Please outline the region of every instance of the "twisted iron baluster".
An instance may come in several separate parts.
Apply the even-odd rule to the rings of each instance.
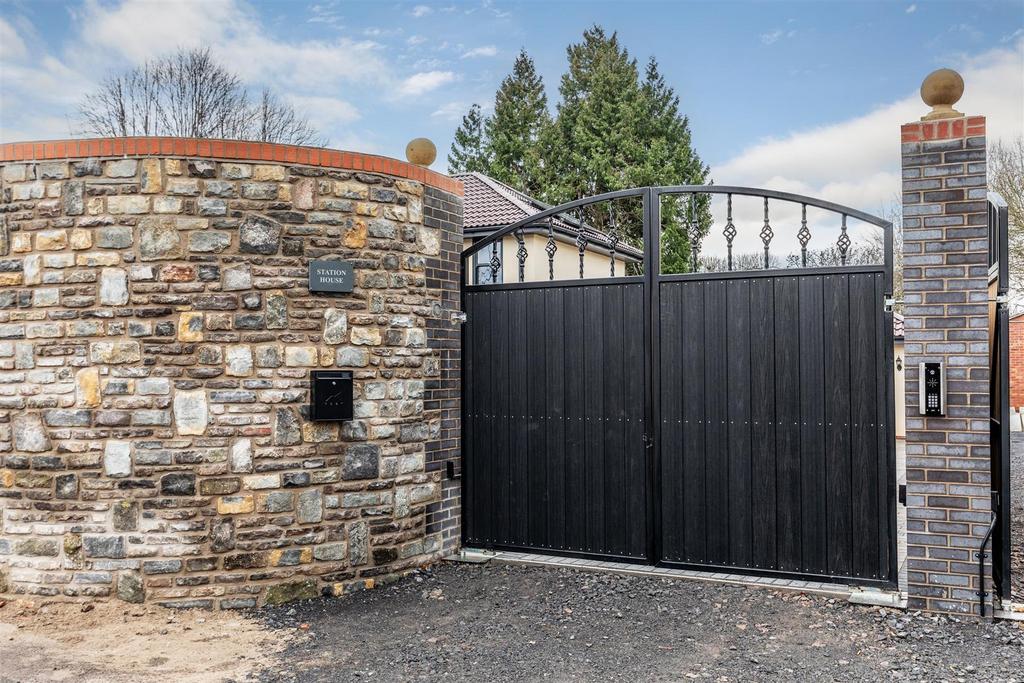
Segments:
[[[549,275],[549,280],[554,280],[554,257],[557,250],[557,245],[553,236],[553,218],[549,217],[547,222],[548,230],[548,237],[545,249],[548,257]]]
[[[769,249],[774,233],[770,225],[769,218],[769,213],[768,198],[764,197],[764,224],[759,234],[764,245],[764,268],[769,270],[770,264]]]
[[[609,221],[608,242],[610,249],[610,273],[611,277],[615,277],[615,257],[617,245],[620,240],[617,230],[613,207],[609,202]]]
[[[516,231],[515,237],[518,243],[517,255],[518,263],[518,276],[519,282],[523,282],[525,277],[525,264],[528,253],[526,248],[522,229]]]
[[[700,227],[695,218],[695,205],[696,195],[690,194],[688,202],[687,232],[690,240],[691,250],[692,272],[698,272],[699,268],[700,236]]]
[[[582,218],[578,217],[577,235],[576,242],[578,248],[579,258],[579,278],[584,279],[584,258],[589,239],[585,234]]]
[[[807,245],[811,237],[811,234],[807,225],[807,208],[806,204],[802,204],[802,214],[801,227],[798,233],[798,237],[801,247],[801,261],[802,267],[807,267]]]
[[[841,265],[845,266],[847,262],[847,254],[852,242],[847,232],[847,215],[843,214],[842,217],[841,234],[837,243],[840,253]]]
[[[501,267],[501,260],[498,255],[497,251],[499,242],[495,241],[492,244],[492,255],[490,261],[490,268],[492,277],[491,282],[492,284],[496,283],[498,271]]]
[[[727,249],[728,253],[727,260],[727,266],[729,271],[733,271],[733,241],[738,232],[733,224],[732,209],[732,193],[727,194],[727,222],[723,234],[727,240]]]

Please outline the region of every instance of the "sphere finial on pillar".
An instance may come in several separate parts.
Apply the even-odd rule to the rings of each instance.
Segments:
[[[953,105],[961,98],[964,91],[964,81],[960,74],[951,69],[943,68],[932,72],[923,81],[920,90],[921,97],[924,102],[932,107],[932,111],[922,117],[922,120],[928,120],[963,117],[963,114],[954,109]]]
[[[436,147],[432,141],[426,138],[416,138],[409,142],[406,148],[406,157],[409,162],[421,166],[428,167],[436,160],[437,152]]]

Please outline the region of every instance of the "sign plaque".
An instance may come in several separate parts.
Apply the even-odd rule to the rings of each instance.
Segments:
[[[354,277],[353,267],[350,262],[337,260],[314,260],[309,262],[309,292],[314,293],[347,293],[353,291]]]

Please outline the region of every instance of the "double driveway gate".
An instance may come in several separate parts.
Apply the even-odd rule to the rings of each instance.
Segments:
[[[501,238],[596,202],[643,200],[644,274],[588,279],[464,286],[463,378],[464,544],[469,547],[518,550],[720,571],[743,572],[892,586],[896,583],[895,485],[892,314],[885,309],[892,285],[892,236],[889,222],[852,209],[801,196],[739,187],[686,186],[627,190],[563,204],[499,231],[464,251],[464,265],[476,252],[488,253]],[[710,194],[728,195],[729,270],[714,273],[660,274],[661,201],[668,194],[690,202]],[[842,223],[835,266],[770,269],[768,253],[773,233],[768,214],[769,200],[802,208],[801,245],[807,247],[806,208],[824,209]],[[764,270],[732,271],[732,195],[752,196],[764,201]],[[847,265],[849,217],[884,230],[884,264]],[[579,240],[581,270],[587,240]]]

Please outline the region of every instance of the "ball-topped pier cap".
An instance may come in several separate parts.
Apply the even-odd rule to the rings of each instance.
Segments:
[[[924,102],[932,107],[932,111],[923,117],[922,120],[928,120],[960,117],[964,115],[954,109],[953,105],[960,100],[964,91],[964,81],[960,74],[951,69],[943,68],[932,72],[923,81],[920,90],[921,97]]]
[[[413,164],[428,167],[433,163],[437,155],[436,147],[432,141],[426,138],[415,138],[407,144],[406,151],[406,156],[408,161]]]

